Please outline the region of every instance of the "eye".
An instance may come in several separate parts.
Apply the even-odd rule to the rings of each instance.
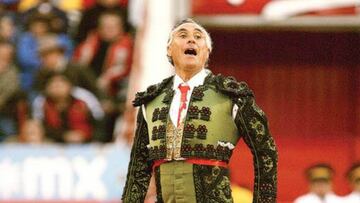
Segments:
[[[184,39],[184,37],[185,39],[187,35],[185,33],[181,33],[180,35],[179,33],[179,37]]]
[[[201,39],[202,37],[202,35],[200,34],[195,34],[194,37],[196,39]]]

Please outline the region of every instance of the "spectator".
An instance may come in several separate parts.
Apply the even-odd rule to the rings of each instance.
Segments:
[[[15,21],[14,17],[10,14],[3,14],[5,15],[0,15],[0,38],[11,42],[14,43],[16,42],[17,31],[16,28]]]
[[[77,30],[77,26],[79,22],[81,15],[81,10],[83,7],[83,0],[50,0],[49,2],[51,7],[54,7],[54,9],[59,10],[59,15],[61,24],[60,25],[68,24],[67,29],[67,33],[72,34]],[[31,8],[35,7],[39,4],[41,0],[21,0],[23,1],[19,2],[18,9],[23,12],[28,10]],[[66,20],[65,18],[65,14],[66,16]],[[68,23],[65,22],[68,21]],[[64,22],[66,23],[61,23]]]
[[[108,12],[101,15],[97,32],[91,33],[84,42],[79,45],[75,51],[74,59],[81,64],[91,67],[95,74],[99,76],[97,82],[99,88],[109,95],[113,96],[118,94],[117,87],[122,80],[126,78],[130,72],[132,55],[132,40],[130,36],[124,32],[123,25],[123,21],[120,15],[115,12]]]
[[[10,11],[16,11],[17,4],[19,0],[0,0],[0,13],[2,13]]]
[[[36,4],[32,7],[22,13],[22,22],[27,22],[30,20],[31,16],[38,15],[43,15],[48,17],[51,31],[57,33],[67,33],[69,25],[69,22],[67,17],[66,12],[60,9],[56,6],[54,5],[53,1],[49,0],[38,0]],[[22,7],[21,3],[19,7]]]
[[[48,77],[50,75],[54,73],[63,73],[70,79],[72,83],[76,86],[82,87],[90,91],[95,94],[98,94],[97,88],[94,82],[96,78],[92,71],[88,68],[80,65],[69,62],[68,58],[65,55],[65,48],[60,42],[56,36],[57,35],[50,35],[44,36],[39,39],[39,45],[38,52],[40,57],[41,65],[39,70],[36,75],[35,86],[36,89],[42,91],[44,88],[44,84]]]
[[[17,137],[17,141],[22,143],[35,144],[41,144],[48,141],[49,140],[46,140],[43,127],[40,121],[32,119],[28,119],[30,120],[26,120],[22,126],[21,126],[19,135]]]
[[[31,17],[28,26],[28,31],[22,34],[19,38],[17,49],[17,58],[20,66],[21,74],[21,85],[22,89],[30,93],[30,98],[33,98],[35,93],[33,93],[33,85],[34,75],[39,68],[40,64],[40,60],[38,54],[38,41],[41,37],[50,34],[50,29],[48,17],[43,15],[35,15]],[[66,49],[66,55],[70,57],[72,50],[72,43],[70,39],[67,35],[62,34],[57,36],[61,44],[63,44]]]
[[[91,112],[85,102],[72,96],[72,92],[74,87],[69,79],[63,74],[55,73],[49,77],[46,83],[44,99],[41,105],[36,106],[36,99],[33,106],[34,110],[34,118],[42,120],[45,128],[46,136],[51,139],[57,142],[76,143],[83,143],[91,140],[95,126]]]
[[[332,187],[332,182],[334,171],[330,165],[321,163],[312,166],[307,169],[306,172],[307,179],[309,183],[309,193],[306,194],[297,198],[294,202],[295,203],[342,203],[341,198],[334,193]]]
[[[97,88],[108,98],[101,101],[106,114],[106,128],[107,130],[105,134],[110,135],[105,141],[111,141],[116,118],[123,113],[126,98],[127,78],[131,68],[132,52],[133,43],[131,38],[124,30],[124,19],[116,12],[109,11],[101,15],[99,19],[99,24],[96,32],[89,34],[85,41],[79,45],[75,51],[74,60],[84,65],[90,66],[97,76]]]
[[[358,163],[354,163],[350,168],[347,173],[347,177],[352,188],[352,192],[349,195],[345,196],[343,202],[346,203],[359,203],[360,201],[360,162],[356,162]]]
[[[119,11],[119,13],[123,14],[123,17],[125,25],[129,25],[125,22],[127,22],[127,11],[125,7],[120,5],[118,0],[96,0],[96,2],[93,6],[89,8],[84,11],[79,23],[78,27],[78,31],[75,37],[75,42],[80,43],[86,39],[87,35],[93,31],[95,31],[97,27],[97,23],[100,16],[102,14],[110,10]]]
[[[16,101],[19,94],[19,80],[17,70],[17,68],[14,64],[14,47],[9,41],[0,40],[0,141],[4,140],[8,136],[16,134],[17,125],[17,121],[16,108],[17,103]]]

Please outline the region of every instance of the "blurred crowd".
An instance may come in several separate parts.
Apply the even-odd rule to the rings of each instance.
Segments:
[[[128,22],[127,17],[127,1],[121,0],[0,0],[0,142],[15,142],[38,143],[48,142],[65,143],[113,142],[116,127],[124,112],[127,90],[128,78],[131,68],[133,48],[133,38],[134,30]]]
[[[333,180],[335,175],[335,171],[331,165],[327,163],[318,163],[307,168],[305,172],[306,177],[308,182],[309,190],[307,194],[302,195],[295,199],[294,203],[360,203],[360,162],[355,162],[350,166],[345,175],[346,178],[352,191],[345,196],[340,196],[335,193],[333,189]]]

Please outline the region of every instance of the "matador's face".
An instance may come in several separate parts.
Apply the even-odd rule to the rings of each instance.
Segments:
[[[193,23],[184,23],[177,28],[173,33],[173,37],[172,41],[168,47],[167,52],[168,56],[172,58],[174,65],[176,69],[181,69],[187,71],[192,71],[196,72],[204,67],[208,59],[210,51],[206,43],[206,38],[205,34],[199,26]]]

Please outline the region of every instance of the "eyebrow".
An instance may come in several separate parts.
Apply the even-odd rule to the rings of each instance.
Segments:
[[[201,29],[197,28],[195,28],[195,30],[201,33],[203,33],[203,31]]]
[[[184,28],[180,28],[180,29],[175,32],[177,33],[184,32],[188,31],[188,30]],[[198,28],[196,28],[194,29],[194,30],[199,32],[202,33],[204,32],[200,29]]]

